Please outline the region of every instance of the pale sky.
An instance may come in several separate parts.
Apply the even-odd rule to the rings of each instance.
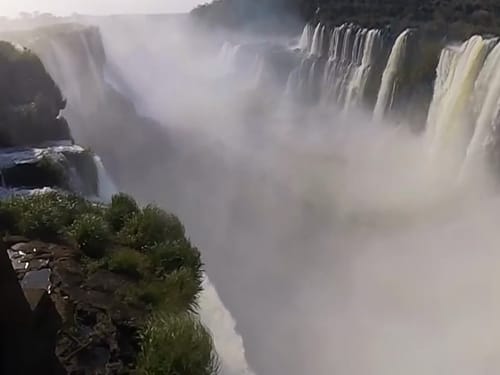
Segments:
[[[91,14],[112,14],[135,13],[168,13],[187,12],[197,5],[202,3],[209,2],[209,0],[0,0],[0,16],[16,16],[20,12],[31,12],[35,11],[48,12],[58,15],[66,15],[74,13]]]

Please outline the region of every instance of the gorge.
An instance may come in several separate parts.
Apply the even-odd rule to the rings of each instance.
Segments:
[[[226,31],[202,25],[196,15],[119,16],[107,17],[74,16],[19,30],[13,27],[0,33],[1,38],[26,46],[37,53],[68,101],[64,113],[76,143],[87,145],[98,155],[120,190],[130,193],[143,203],[153,201],[177,214],[186,225],[187,235],[201,249],[208,277],[201,300],[202,318],[211,330],[222,361],[224,375],[384,374],[497,374],[500,368],[497,344],[499,338],[500,286],[498,175],[499,171],[500,45],[487,24],[473,32],[441,34],[414,21],[421,9],[417,4],[411,20],[392,27],[368,20],[368,10],[357,17],[328,11],[324,0],[304,20],[292,18],[286,29]]]

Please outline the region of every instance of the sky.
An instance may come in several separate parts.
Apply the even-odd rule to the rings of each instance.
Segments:
[[[32,12],[36,11],[52,13],[58,15],[66,15],[74,13],[91,14],[111,14],[134,13],[170,13],[187,12],[197,5],[210,1],[206,0],[0,0],[0,16],[6,16],[10,17],[18,15],[21,12]]]

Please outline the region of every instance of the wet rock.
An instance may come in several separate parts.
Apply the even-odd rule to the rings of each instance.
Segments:
[[[51,285],[50,280],[51,271],[48,269],[42,269],[38,271],[31,271],[27,272],[22,280],[21,285],[23,289],[38,289],[49,290]]]

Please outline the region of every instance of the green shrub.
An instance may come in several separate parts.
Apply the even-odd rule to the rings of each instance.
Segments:
[[[184,268],[190,269],[196,274],[201,274],[202,270],[202,265],[200,252],[195,248],[191,246],[190,242],[185,239],[171,242],[164,242],[151,248],[148,252],[154,266],[158,269],[165,273],[169,273]]]
[[[77,242],[83,252],[88,256],[92,258],[99,258],[103,256],[111,240],[111,234],[106,222],[101,216],[90,214],[84,214],[73,223],[70,232],[75,241]]]
[[[20,214],[18,210],[13,207],[8,205],[6,202],[0,201],[0,232],[6,232],[15,233],[19,231]]]
[[[132,217],[139,212],[139,208],[135,200],[131,197],[125,194],[121,193],[112,197],[111,203],[107,210],[106,209],[105,217],[110,226],[113,231],[117,232],[121,230],[127,221]]]
[[[54,240],[64,235],[68,227],[74,223],[75,219],[86,213],[99,213],[101,209],[93,205],[82,198],[77,196],[58,192],[50,192],[21,197],[15,197],[6,203],[8,207],[18,213],[19,217],[19,230],[23,235],[44,240]]]
[[[109,270],[116,273],[120,273],[131,277],[138,278],[142,278],[147,274],[150,267],[149,261],[147,257],[143,254],[131,249],[119,249],[111,254],[107,262],[107,266]]]
[[[168,275],[163,282],[164,294],[162,304],[162,308],[171,312],[179,312],[188,311],[195,313],[198,308],[198,297],[202,290],[202,276],[194,273],[188,269],[183,268]]]
[[[137,369],[139,375],[178,375],[182,374],[197,375],[214,375],[219,373],[220,366],[218,357],[214,347],[213,341],[208,331],[195,316],[186,313],[177,315],[172,315],[161,313],[153,317],[142,332],[142,350],[139,356]]]
[[[184,239],[184,227],[176,216],[170,214],[152,205],[146,207],[139,213],[130,218],[125,224],[119,235],[122,242],[125,246],[140,250],[144,250],[157,244],[168,241],[172,241]]]

